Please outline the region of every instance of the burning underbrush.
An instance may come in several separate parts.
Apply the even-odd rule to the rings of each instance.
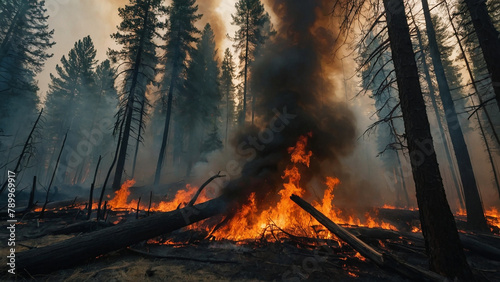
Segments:
[[[293,194],[303,197],[308,196],[308,191],[301,183],[301,172],[309,170],[312,152],[307,149],[307,144],[311,134],[300,136],[294,147],[287,148],[290,156],[290,163],[284,171],[281,177],[283,181],[282,186],[277,195],[271,195],[267,198],[265,203],[259,203],[255,193],[251,193],[246,202],[231,215],[221,219],[218,223],[211,219],[188,226],[187,229],[207,232],[207,238],[214,240],[227,240],[238,241],[262,239],[273,241],[278,239],[276,234],[287,234],[292,236],[325,239],[334,238],[334,234],[316,227],[321,225],[289,198]],[[378,218],[373,210],[364,212],[360,218],[357,211],[337,208],[333,203],[335,191],[340,183],[340,179],[333,177],[325,177],[324,182],[325,188],[322,196],[312,203],[315,208],[337,223],[347,226],[356,226],[372,228],[376,227],[389,230],[398,230],[395,226]],[[136,183],[133,179],[124,182],[121,188],[107,204],[113,209],[137,209],[139,203],[139,209],[151,212],[167,212],[186,206],[197,192],[199,188],[188,184],[184,189],[177,191],[174,198],[150,204],[146,203],[141,204],[137,200],[129,200],[130,188]],[[210,199],[207,192],[210,188],[200,193],[197,202],[204,202]],[[166,243],[176,243],[171,240],[167,240]]]

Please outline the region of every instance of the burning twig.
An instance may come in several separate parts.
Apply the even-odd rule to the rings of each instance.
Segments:
[[[200,194],[205,187],[207,185],[212,181],[217,178],[224,177],[226,176],[224,175],[220,175],[221,172],[219,171],[217,175],[215,175],[210,178],[204,183],[200,187],[189,203],[188,203],[187,207],[193,206],[197,199]]]

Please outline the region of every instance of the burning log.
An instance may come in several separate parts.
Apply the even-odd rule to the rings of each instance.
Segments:
[[[422,269],[416,266],[411,265],[401,261],[395,257],[387,253],[383,253],[379,252],[372,247],[368,245],[342,227],[332,221],[308,203],[298,196],[293,195],[289,198],[312,216],[319,222],[338,237],[350,245],[354,249],[360,253],[363,256],[369,259],[379,266],[385,268],[389,268],[411,279],[437,281],[444,281],[445,278],[436,273]]]
[[[128,222],[94,232],[81,235],[55,244],[40,248],[29,250],[19,253],[17,257],[18,269],[25,271],[30,274],[41,273],[47,273],[59,269],[69,267],[112,251],[120,249],[131,245],[184,227],[196,222],[222,213],[226,210],[227,202],[224,198],[220,197],[204,203],[196,205],[192,207],[187,207],[166,213],[162,214],[156,214],[139,220]]]

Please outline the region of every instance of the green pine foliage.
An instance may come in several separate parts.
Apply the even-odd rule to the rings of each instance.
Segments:
[[[47,50],[55,44],[52,40],[53,30],[49,30],[47,23],[48,15],[45,6],[45,1],[13,0],[1,0],[0,5],[0,122],[0,134],[11,135],[15,129],[10,126],[15,122],[26,122],[25,118],[33,119],[38,110],[39,99],[37,95],[38,88],[35,77],[42,69],[46,60],[52,56]]]
[[[222,115],[224,127],[225,145],[227,146],[229,134],[237,122],[237,118],[238,114],[236,110],[235,91],[235,86],[233,81],[235,74],[235,67],[231,51],[230,51],[228,47],[225,51],[223,60],[222,62],[220,80],[220,87],[223,101],[222,102]]]

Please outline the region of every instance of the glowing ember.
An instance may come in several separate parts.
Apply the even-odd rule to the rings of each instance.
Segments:
[[[356,252],[355,257],[362,261],[366,261],[366,258],[362,256],[359,252]]]

